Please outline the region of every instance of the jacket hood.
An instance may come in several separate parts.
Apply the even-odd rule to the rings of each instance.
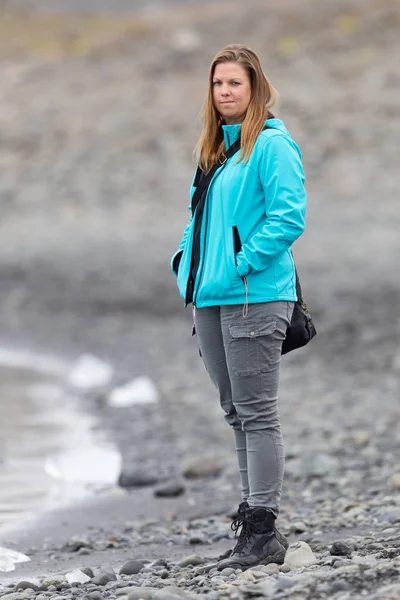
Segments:
[[[241,130],[241,124],[234,124],[232,125],[222,125],[224,136],[225,147],[227,151],[231,145],[239,138]],[[277,118],[272,118],[265,121],[266,128],[276,129],[280,131],[289,137],[290,135],[283,122],[283,121]]]

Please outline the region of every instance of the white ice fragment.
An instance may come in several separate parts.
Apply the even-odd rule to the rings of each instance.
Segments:
[[[69,375],[69,383],[76,388],[84,389],[88,389],[105,386],[110,383],[114,373],[113,367],[109,364],[90,354],[82,354],[79,358],[72,369]]]
[[[161,399],[158,391],[151,379],[145,376],[141,376],[129,382],[123,386],[116,388],[109,394],[108,401],[108,405],[111,407],[128,407],[137,404],[144,404],[157,403]]]
[[[15,564],[10,558],[6,557],[0,557],[0,572],[9,572],[15,570]]]
[[[306,542],[302,541],[296,541],[291,544],[288,548],[285,556],[284,563],[288,565],[293,569],[296,569],[303,566],[309,566],[315,564],[317,560],[310,546]]]
[[[91,578],[79,569],[76,569],[66,574],[65,576],[67,583],[71,584],[76,583],[84,583],[89,582]]]
[[[56,481],[81,484],[99,484],[103,485],[112,484],[117,478],[121,468],[121,455],[113,446],[109,445],[98,446],[93,445],[89,446],[79,446],[48,457],[45,462],[45,471]]]
[[[15,563],[20,563],[30,561],[29,557],[19,552],[0,546],[0,572],[7,572],[15,570]]]

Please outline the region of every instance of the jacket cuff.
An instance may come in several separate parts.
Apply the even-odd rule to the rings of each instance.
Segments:
[[[248,275],[250,271],[250,270],[249,266],[245,263],[240,261],[237,267],[237,272],[240,277],[243,277]]]

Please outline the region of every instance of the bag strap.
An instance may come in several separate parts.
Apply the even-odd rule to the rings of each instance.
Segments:
[[[194,213],[200,198],[209,185],[216,172],[219,168],[224,167],[228,159],[230,158],[240,150],[241,144],[241,138],[239,138],[228,150],[224,156],[223,161],[216,163],[206,175],[198,165],[193,185],[196,189],[193,195],[191,203],[192,211],[192,216]],[[273,114],[268,111],[268,119],[275,118]],[[264,126],[262,131],[268,128]]]
[[[239,136],[239,139],[229,148],[224,157],[223,161],[216,163],[210,170],[207,174],[202,171],[198,165],[197,169],[196,174],[194,182],[196,189],[193,195],[191,203],[192,209],[192,214],[194,214],[195,210],[200,198],[209,185],[216,172],[220,167],[224,167],[227,160],[239,151],[241,144],[241,140]]]

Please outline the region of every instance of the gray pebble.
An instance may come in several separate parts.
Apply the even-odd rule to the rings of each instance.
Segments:
[[[155,497],[177,497],[181,495],[185,492],[185,487],[181,483],[177,482],[171,482],[158,487],[154,492]]]
[[[140,572],[145,569],[145,567],[144,563],[137,560],[131,560],[127,562],[120,568],[119,574],[132,575],[138,574]],[[145,571],[148,571],[147,567]]]
[[[154,600],[181,600],[183,596],[175,594],[174,594],[165,590],[159,590],[154,594],[153,599]]]
[[[222,465],[220,461],[214,457],[201,456],[201,457],[191,458],[187,459],[182,465],[181,468],[182,473],[185,477],[190,479],[205,478],[219,475],[222,470]]]
[[[283,564],[279,566],[279,571],[283,573],[287,573],[290,572],[291,568],[288,564]]]
[[[400,522],[400,508],[393,508],[383,514],[383,520],[389,522],[387,523],[394,524]]]
[[[128,596],[128,600],[151,600],[156,590],[153,588],[135,588],[130,592]]]
[[[331,555],[340,556],[351,556],[352,553],[354,549],[352,545],[348,542],[343,540],[336,540],[332,545],[330,552]]]
[[[333,472],[338,466],[338,460],[334,457],[325,453],[311,452],[311,451],[303,454],[301,459],[303,475],[309,477],[322,477]]]
[[[189,537],[189,543],[193,545],[198,544],[204,544],[208,543],[208,537],[200,532],[193,534]]]
[[[87,597],[91,600],[103,600],[103,595],[98,591],[92,591],[87,594]]]
[[[388,585],[380,588],[374,595],[370,596],[369,600],[398,600],[400,597],[400,583],[393,583],[395,584]]]
[[[329,590],[331,594],[334,594],[341,591],[345,591],[349,589],[350,587],[349,583],[346,582],[341,579],[334,581],[330,586]]]
[[[235,574],[235,569],[231,568],[224,568],[220,573],[220,575],[227,577],[232,576],[230,575]]]
[[[296,585],[297,581],[293,577],[293,579],[282,577],[277,582],[275,589],[277,591],[289,589],[295,585]]]
[[[155,484],[159,481],[155,476],[137,469],[127,468],[121,472],[118,481],[118,485],[123,488],[136,487],[141,487],[150,486]]]
[[[190,565],[194,566],[204,564],[204,559],[202,558],[198,555],[189,555],[181,560],[179,563],[180,568],[181,567],[185,567]]]
[[[31,596],[32,595],[28,592],[24,591],[25,592],[19,592],[9,593],[3,596],[4,600],[29,600]]]
[[[109,591],[110,590],[115,590],[118,586],[118,582],[115,580],[111,581],[109,581],[105,586],[105,590]]]
[[[354,564],[350,559],[340,559],[333,562],[333,566],[335,569],[339,569],[342,567],[348,566]]]
[[[297,521],[293,523],[292,523],[290,527],[290,530],[294,533],[302,533],[306,532],[308,528],[303,521]]]
[[[39,591],[39,587],[33,583],[26,581],[21,581],[14,587],[15,591],[22,590],[31,589],[35,591]]]

